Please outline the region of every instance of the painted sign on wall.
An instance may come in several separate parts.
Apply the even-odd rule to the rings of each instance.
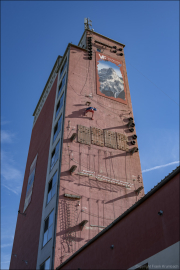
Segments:
[[[28,181],[27,189],[26,191],[26,195],[25,199],[24,208],[23,212],[24,212],[30,203],[32,195],[33,186],[35,173],[37,158],[37,154],[31,165],[30,170]]]
[[[97,52],[96,55],[96,61],[97,73],[96,71],[97,77],[97,94],[125,104],[127,104],[126,95],[126,91],[125,87],[123,69],[122,64],[123,63],[118,60],[112,58],[106,55]]]

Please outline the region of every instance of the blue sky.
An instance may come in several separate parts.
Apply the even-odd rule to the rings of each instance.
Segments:
[[[84,30],[84,18],[89,17],[92,21],[94,31],[127,45],[124,50],[127,70],[137,134],[145,191],[146,193],[174,169],[178,166],[179,156],[179,90],[179,2],[175,1],[117,1],[113,2],[107,1],[94,2],[82,1],[77,2],[45,1],[2,1],[1,6],[1,245],[1,269],[8,269],[12,247],[23,180],[27,157],[33,121],[32,115],[49,75],[58,55],[63,55],[69,41],[77,45]]]

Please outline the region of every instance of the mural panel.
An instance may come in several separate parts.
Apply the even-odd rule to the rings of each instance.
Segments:
[[[127,136],[126,136],[123,134],[117,133],[117,147],[119,150],[128,151],[129,149],[127,144],[128,140]]]
[[[78,125],[78,142],[81,143],[89,145],[91,144],[90,129],[90,128],[80,125]]]
[[[122,62],[118,61],[117,60],[103,54],[97,52],[96,55],[96,61],[97,73],[96,71],[97,79],[97,94],[125,104],[127,104],[126,96],[126,92],[124,80],[124,76],[123,71]]]
[[[104,130],[105,140],[105,146],[110,148],[117,149],[117,143],[116,136],[116,132],[111,131],[107,130]]]
[[[91,144],[96,144],[94,145],[102,146],[103,148],[104,144],[104,137],[103,130],[93,127],[91,127]]]

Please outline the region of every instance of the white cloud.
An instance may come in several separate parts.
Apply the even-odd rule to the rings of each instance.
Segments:
[[[2,176],[7,180],[14,180],[18,178],[21,178],[22,176],[21,172],[17,169],[12,166],[12,165],[5,163],[3,168],[2,169]]]
[[[13,233],[15,232],[11,229],[13,228],[9,228],[7,229],[8,224],[6,224],[6,229],[4,225],[0,225],[2,226],[1,231],[2,229],[1,241],[7,241],[8,238],[10,242],[11,239],[13,242],[14,237]]]
[[[1,126],[4,125],[11,123],[9,122],[11,121],[7,121],[5,117],[1,116]]]
[[[153,167],[149,169],[143,170],[142,173],[143,173],[154,170],[158,169],[172,165],[177,164],[179,164],[179,161],[174,161],[176,162],[173,162],[163,165]]]
[[[142,129],[142,127],[137,130],[137,134],[140,134],[141,138],[141,141],[138,141],[141,163],[142,168],[151,168],[156,167],[157,164],[168,164],[172,162],[172,160],[176,160],[175,161],[179,160],[179,132],[176,130],[165,128],[153,128],[153,133],[151,129],[151,127],[146,126],[146,128]]]
[[[15,135],[11,133],[4,130],[2,130],[1,133],[1,143],[12,143],[12,140],[14,136]]]
[[[16,165],[14,161],[9,154],[2,151],[1,156],[1,168],[2,182],[2,186],[6,187],[5,188],[18,195],[20,193],[22,185],[23,176],[21,172],[16,167]]]
[[[4,184],[1,185],[3,186],[17,195],[18,195],[18,192],[15,190],[9,187]]]
[[[10,121],[1,121],[1,125],[5,125],[10,123]]]
[[[11,244],[13,243],[8,243],[10,244],[3,244],[2,243],[1,248],[5,248],[13,245]]]
[[[9,269],[10,260],[11,254],[9,253],[2,253],[1,258],[1,269]]]
[[[10,191],[18,195],[20,193],[21,189],[23,176],[21,172],[17,167],[17,165],[13,158],[11,153],[6,152],[2,150],[1,153],[1,170],[2,182],[2,186],[9,190]],[[12,133],[8,131],[2,130],[1,133],[1,142],[2,144],[7,143],[12,143],[14,138],[15,138],[15,134]]]

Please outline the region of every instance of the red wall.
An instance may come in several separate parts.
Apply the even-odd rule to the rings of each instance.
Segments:
[[[179,179],[180,173],[163,186],[145,201],[96,240],[82,251],[60,269],[127,269],[151,256],[172,245],[179,241]],[[158,212],[159,210],[163,210],[163,215],[159,217]],[[110,249],[111,245],[114,245],[114,250]]]
[[[32,132],[27,161],[21,197],[19,209],[23,212],[30,167],[32,162],[37,154],[38,154],[32,195],[30,203],[25,212],[27,216],[18,215],[15,234],[13,247],[12,254],[17,254],[17,258],[12,255],[10,265],[10,269],[36,269],[37,256],[39,241],[39,237],[42,213],[42,210],[47,169],[48,158],[53,115],[54,105],[57,83],[57,77],[49,94],[34,126]],[[29,261],[27,266],[23,260]]]
[[[92,227],[89,225],[107,226],[140,198],[144,194],[143,190],[138,197],[134,191],[143,184],[137,180],[139,174],[142,177],[139,153],[132,155],[121,150],[115,150],[110,148],[93,145],[90,146],[70,141],[71,135],[77,131],[77,125],[80,124],[88,127],[92,126],[102,129],[107,129],[132,136],[127,127],[128,117],[133,117],[132,108],[125,64],[124,56],[117,56],[110,52],[110,48],[104,48],[103,53],[123,62],[123,71],[125,78],[128,105],[127,105],[96,94],[96,65],[94,53],[92,60],[88,60],[88,53],[84,50],[71,46],[70,53],[66,103],[64,130],[64,135],[60,181],[59,202],[56,233],[55,268],[102,230],[102,228]],[[133,186],[130,190],[124,187],[98,181],[89,177],[80,176],[75,173],[82,170],[94,171],[98,174],[117,179],[130,182]],[[91,120],[91,112],[88,116],[84,116],[85,104],[87,101],[91,101],[91,106],[96,107],[98,111],[94,113],[94,120]],[[94,41],[96,39],[107,44],[121,46],[106,39],[93,34],[93,50],[97,52],[97,47]],[[64,193],[75,194],[82,196],[79,207],[77,201],[65,199]],[[72,165],[76,165],[77,169],[73,176],[70,175],[69,170]],[[89,220],[82,231],[78,224],[84,220]],[[85,96],[90,93],[94,94],[92,99]],[[135,177],[136,181],[132,181]]]

